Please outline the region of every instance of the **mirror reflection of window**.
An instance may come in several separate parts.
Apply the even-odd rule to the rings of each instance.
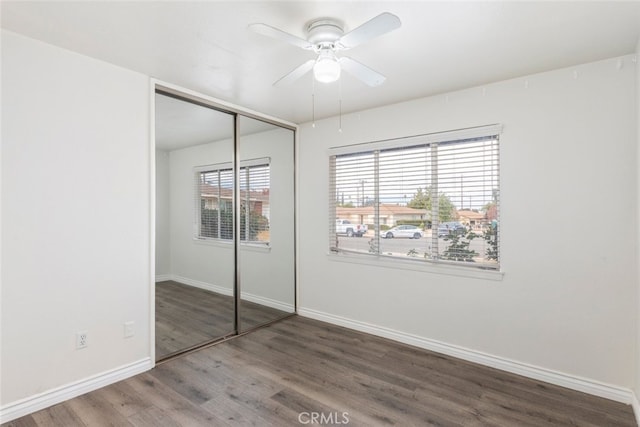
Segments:
[[[234,236],[233,229],[234,210],[232,201],[234,189],[233,170],[231,164],[221,164],[195,168],[195,193],[196,203],[199,207],[199,213],[196,219],[196,239],[206,239],[232,240]],[[240,180],[240,239],[241,243],[269,244],[270,184],[270,169],[269,158],[243,163],[239,170]]]

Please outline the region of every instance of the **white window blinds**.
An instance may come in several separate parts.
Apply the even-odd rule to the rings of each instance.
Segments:
[[[255,164],[257,165],[241,167],[240,172],[241,221],[240,223],[241,231],[241,239],[253,242],[269,243],[270,193],[270,168],[269,164]]]
[[[229,240],[233,239],[233,170],[229,167],[223,166],[219,168],[196,172],[196,200],[197,204],[196,215],[198,228],[197,233],[197,237],[207,239],[222,239]]]
[[[499,126],[485,127],[340,148],[330,155],[330,249],[334,252],[351,252],[429,262],[449,263],[493,269],[499,269]],[[338,225],[344,222],[366,225],[368,230],[363,239],[347,236]]]

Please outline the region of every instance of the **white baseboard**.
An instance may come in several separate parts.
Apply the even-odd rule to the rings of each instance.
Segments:
[[[171,280],[187,285],[210,291],[227,296],[233,296],[233,289],[219,286],[209,283],[171,274],[168,275],[156,276],[156,282],[160,281]],[[294,305],[285,303],[269,298],[246,292],[242,292],[241,297],[242,299],[272,308],[288,312],[294,312]],[[158,276],[164,279],[162,280],[158,280]]]
[[[504,358],[426,338],[363,322],[358,321],[311,309],[299,308],[298,315],[318,320],[386,338],[414,346],[505,371],[575,390],[627,404],[637,404],[632,390],[536,366]],[[633,407],[635,411],[640,408]]]
[[[640,403],[638,400],[638,396],[634,393],[636,392],[632,392],[632,401],[631,403],[635,417],[636,422],[639,427],[640,427]]]
[[[171,280],[191,286],[210,291],[224,295],[231,296],[233,295],[233,288],[228,288],[216,285],[201,281],[180,276],[176,275],[170,275]]]
[[[61,386],[33,396],[10,403],[0,408],[0,423],[4,423],[81,395],[136,375],[151,369],[154,365],[150,358],[146,358],[139,361],[92,376],[85,379]]]
[[[294,313],[295,309],[293,304],[284,303],[280,301],[272,299],[249,293],[242,292],[240,297],[244,300],[248,301],[272,308],[290,313]]]
[[[172,280],[172,278],[171,274],[163,274],[159,275],[156,275],[155,278],[155,283],[160,282]]]

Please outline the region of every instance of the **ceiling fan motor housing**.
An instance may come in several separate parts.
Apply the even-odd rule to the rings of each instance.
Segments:
[[[317,49],[333,47],[335,42],[344,34],[343,28],[336,21],[329,19],[320,19],[312,22],[308,25],[307,30],[308,36],[307,40],[314,45]]]

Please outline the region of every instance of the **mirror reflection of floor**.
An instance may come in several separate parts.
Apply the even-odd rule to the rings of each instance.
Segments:
[[[220,338],[233,332],[234,316],[234,301],[233,297],[198,288],[173,281],[156,282],[156,311],[155,315],[156,331],[156,359],[159,360],[173,353]],[[243,300],[241,304],[241,325],[244,330],[287,316],[286,312]]]

